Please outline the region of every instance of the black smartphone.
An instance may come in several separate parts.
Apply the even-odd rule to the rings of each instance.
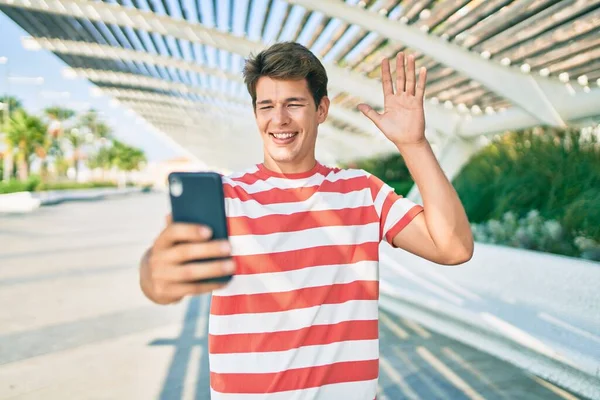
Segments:
[[[210,227],[213,233],[211,240],[228,239],[228,235],[224,195],[221,176],[214,172],[174,172],[169,174],[168,180],[169,184],[169,192],[173,222],[200,224]],[[233,277],[231,275],[199,281],[204,283],[213,282],[227,282]],[[192,262],[204,262],[227,259],[231,258],[229,257],[198,260]]]

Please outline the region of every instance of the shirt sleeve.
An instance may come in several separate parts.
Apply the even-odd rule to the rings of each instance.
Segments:
[[[396,194],[392,188],[374,175],[367,173],[369,185],[375,209],[379,218],[380,232],[380,241],[384,239],[393,246],[393,238],[404,228],[409,224],[416,215],[423,211],[423,207],[406,198]]]

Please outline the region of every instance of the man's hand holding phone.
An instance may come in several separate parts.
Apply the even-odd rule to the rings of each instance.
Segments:
[[[167,226],[160,234],[143,258],[140,272],[141,286],[147,297],[158,304],[168,304],[177,302],[186,296],[202,294],[225,286],[228,282],[201,282],[205,280],[231,276],[235,270],[235,263],[231,258],[223,260],[210,260],[217,258],[231,257],[231,248],[228,240],[211,240],[212,232],[209,227],[197,224],[179,223],[172,222],[169,215]]]

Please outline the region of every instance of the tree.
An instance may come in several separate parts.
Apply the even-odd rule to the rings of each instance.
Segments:
[[[50,119],[60,121],[65,121],[70,119],[76,115],[75,111],[67,108],[63,108],[59,106],[53,106],[45,109],[45,113]]]
[[[74,128],[65,134],[65,137],[69,144],[71,145],[73,153],[72,160],[73,158],[73,167],[75,168],[76,180],[79,176],[79,162],[81,158],[81,148],[84,143],[84,138],[81,134],[78,128]]]
[[[92,133],[95,139],[110,139],[112,135],[112,132],[109,126],[104,123],[99,117],[97,110],[91,109],[80,116],[78,124],[79,128],[83,131]]]
[[[112,167],[112,163],[114,156],[112,149],[112,147],[104,146],[98,150],[95,154],[88,158],[88,167],[91,169],[101,168],[102,172],[102,180],[106,179],[105,178],[104,173]]]
[[[54,156],[56,160],[60,159],[63,155],[63,151],[59,144],[59,139],[63,134],[65,127],[65,122],[74,117],[76,113],[71,109],[54,106],[45,109],[44,111],[50,122],[48,128],[48,132],[47,139],[44,145],[44,155],[42,158],[42,165],[41,172],[42,180],[45,181],[47,174],[47,156]]]
[[[142,150],[134,147],[129,146],[117,140],[114,140],[113,148],[114,150],[114,158],[113,162],[116,167],[124,171],[131,171],[139,169],[142,163],[146,161],[146,158]]]
[[[11,96],[4,95],[0,97],[0,101],[2,104],[2,112],[0,115],[0,125],[3,126],[8,119],[8,110],[11,114],[22,108],[22,102],[18,98]],[[7,103],[9,107],[6,107]]]
[[[12,114],[7,129],[7,137],[9,142],[17,146],[17,153],[18,175],[20,180],[26,180],[28,176],[29,166],[32,156],[37,152],[41,155],[46,137],[47,126],[38,118],[30,115],[21,109]]]

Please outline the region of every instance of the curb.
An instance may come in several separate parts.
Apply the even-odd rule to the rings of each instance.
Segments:
[[[381,282],[379,304],[381,308],[396,315],[411,319],[440,334],[446,336],[503,360],[585,397],[592,399],[600,399],[600,370],[594,370],[593,361],[584,362],[584,366],[576,365],[559,354],[545,354],[510,338],[493,329],[482,320],[475,318],[473,314],[465,311],[453,310],[438,302],[400,294],[390,285],[385,282]]]
[[[0,195],[0,214],[7,213],[30,213],[43,206],[48,206],[73,201],[91,201],[105,199],[105,198],[136,193],[141,193],[146,191],[144,188],[109,188],[87,189],[61,190],[38,192],[20,192]]]

